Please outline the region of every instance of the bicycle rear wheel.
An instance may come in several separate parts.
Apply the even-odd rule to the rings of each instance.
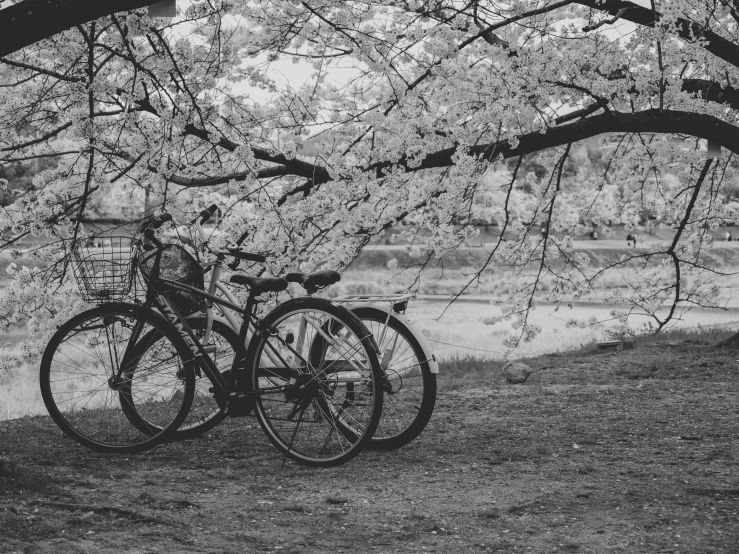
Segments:
[[[267,315],[260,325],[261,332],[252,337],[247,354],[256,413],[261,426],[272,443],[288,457],[304,465],[315,466],[335,466],[346,462],[356,456],[371,438],[380,420],[382,409],[381,370],[369,331],[350,312],[327,301],[315,298],[299,298],[285,302]]]
[[[191,353],[184,342],[168,322],[154,313],[130,304],[107,304],[79,314],[63,325],[51,339],[43,355],[40,371],[42,397],[52,419],[69,437],[90,448],[105,452],[138,452],[152,447],[166,440],[182,422],[190,409],[195,385]],[[152,332],[162,336],[157,347],[135,352],[138,338]]]
[[[423,349],[413,334],[401,321],[374,307],[363,306],[351,310],[372,333],[378,344],[380,363],[386,379],[384,391],[382,417],[372,439],[366,448],[386,450],[399,448],[409,443],[420,435],[428,423],[434,410],[437,388],[436,375],[432,373]]]
[[[211,390],[213,385],[201,367],[195,367],[195,385],[194,396],[190,410],[185,419],[173,435],[174,440],[193,438],[212,429],[219,424],[226,418],[226,414],[218,405]],[[208,344],[204,345],[211,359],[222,374],[231,370],[235,354],[242,348],[239,341],[238,334],[227,324],[216,319],[213,323]],[[149,349],[156,348],[163,336],[156,329],[152,329],[148,334],[140,339],[136,347],[140,356]],[[202,341],[207,320],[205,316],[198,314],[186,318],[187,322],[193,329],[198,337]],[[144,421],[143,425],[138,423],[142,430],[148,427],[159,427],[153,422],[146,421],[141,415],[139,421]]]

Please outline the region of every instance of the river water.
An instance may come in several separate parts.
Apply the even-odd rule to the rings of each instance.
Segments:
[[[506,348],[502,341],[512,328],[508,321],[487,326],[482,320],[498,315],[501,311],[486,298],[461,299],[449,305],[449,298],[430,299],[425,297],[410,303],[407,314],[430,341],[437,358],[470,355],[491,358],[502,358],[506,356]],[[512,358],[560,351],[594,341],[611,340],[605,330],[616,323],[610,313],[613,307],[598,303],[581,302],[568,307],[551,304],[540,304],[530,314],[530,321],[542,327],[542,333],[532,342],[524,343],[508,356]],[[739,329],[739,307],[725,310],[692,309],[670,327],[693,328],[719,325],[728,329]],[[594,318],[600,323],[585,328],[567,327],[565,322],[572,318],[583,320]],[[638,329],[650,321],[649,317],[634,314],[628,319],[629,327]],[[663,316],[667,309],[657,315]]]

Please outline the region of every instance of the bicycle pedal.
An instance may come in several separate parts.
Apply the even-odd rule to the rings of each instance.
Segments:
[[[229,417],[244,417],[250,415],[254,409],[254,400],[250,397],[240,397],[230,397],[224,410],[224,413]]]

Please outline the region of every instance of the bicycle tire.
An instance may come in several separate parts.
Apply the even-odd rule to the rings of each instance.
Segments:
[[[194,393],[194,378],[192,354],[171,324],[153,312],[131,304],[111,303],[78,314],[60,327],[50,340],[43,355],[40,370],[40,379],[42,398],[51,417],[66,435],[83,445],[101,452],[135,453],[151,448],[167,440],[187,416]],[[140,323],[143,335],[155,328],[166,340],[157,351],[147,350],[147,357],[125,357],[132,330]],[[145,410],[149,421],[156,421],[159,427],[143,430],[132,423],[137,411]],[[122,380],[111,384],[111,376],[120,371]],[[134,366],[136,381],[132,376]]]
[[[194,397],[189,413],[178,429],[172,435],[173,440],[182,440],[196,437],[212,429],[222,422],[228,416],[218,405],[210,389],[213,385],[202,368],[196,369]],[[238,335],[227,323],[214,319],[209,344],[215,347],[215,352],[209,354],[221,373],[231,370],[235,353],[241,348]],[[146,350],[156,345],[157,341],[163,336],[153,329],[147,336],[141,338],[136,346],[137,351]],[[203,332],[206,319],[204,315],[199,314],[186,317],[187,322],[197,332]],[[157,426],[140,418],[133,423],[143,429]]]
[[[432,373],[423,349],[413,333],[397,317],[388,317],[387,312],[373,307],[360,306],[351,310],[372,333],[377,342],[380,362],[389,385],[384,390],[382,417],[374,436],[366,448],[380,450],[392,450],[407,445],[421,434],[431,418],[435,405],[437,390],[436,375]],[[382,337],[382,330],[388,320],[388,328]]]
[[[255,412],[260,425],[269,439],[285,456],[303,465],[318,467],[329,467],[348,462],[362,450],[375,432],[382,413],[381,369],[370,334],[358,318],[345,309],[319,298],[297,298],[283,303],[265,317],[251,341],[247,353],[249,380],[253,392]],[[316,341],[315,337],[328,324],[331,329],[335,326],[339,334],[330,341],[320,364],[308,359]],[[347,402],[346,388],[349,381],[362,388],[362,399]],[[313,322],[300,345],[300,324],[312,318]],[[291,379],[298,372],[300,377]]]

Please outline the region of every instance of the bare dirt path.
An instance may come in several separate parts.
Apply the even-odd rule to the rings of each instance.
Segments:
[[[240,553],[245,552],[437,552],[738,553],[739,545],[739,353],[690,342],[677,345],[641,345],[635,350],[609,354],[587,353],[543,357],[530,361],[538,370],[525,385],[506,385],[497,373],[448,371],[441,384],[437,408],[427,431],[409,447],[390,453],[366,452],[340,469],[314,470],[283,462],[252,419],[231,420],[202,439],[166,445],[142,455],[123,457],[95,454],[61,436],[46,417],[0,422],[0,549],[1,553],[156,552]]]

